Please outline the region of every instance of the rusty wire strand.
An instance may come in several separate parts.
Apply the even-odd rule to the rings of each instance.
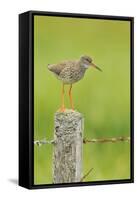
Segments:
[[[84,144],[91,143],[111,143],[122,142],[126,142],[130,141],[130,137],[119,136],[121,137],[117,137],[113,138],[115,137],[109,138],[103,138],[89,139],[84,138],[83,141]]]

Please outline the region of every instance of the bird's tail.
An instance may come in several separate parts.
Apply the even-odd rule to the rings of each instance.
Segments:
[[[49,63],[47,66],[50,71],[51,69],[51,65]]]

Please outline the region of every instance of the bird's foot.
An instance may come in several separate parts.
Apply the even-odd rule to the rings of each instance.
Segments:
[[[70,105],[72,111],[76,110],[74,108],[74,107],[73,103],[71,103],[71,107]]]
[[[66,109],[63,105],[61,108],[60,107],[58,111],[61,112],[65,112]]]

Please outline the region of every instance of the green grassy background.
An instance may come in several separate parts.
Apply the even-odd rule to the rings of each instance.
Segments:
[[[84,137],[89,138],[129,136],[130,128],[130,41],[130,22],[126,21],[103,20],[91,19],[79,19],[58,17],[36,16],[34,18],[34,130],[34,134],[35,140],[46,138],[49,140],[53,138],[53,115],[60,106],[61,102],[60,96],[61,94],[61,82],[55,78],[53,74],[47,69],[47,64],[57,63],[63,60],[70,59],[78,59],[81,55],[86,54],[92,57],[95,64],[96,64],[104,71],[102,73],[95,69],[88,69],[83,80],[77,83],[73,87],[73,95],[75,107],[79,112],[83,113],[85,120],[85,124]],[[84,145],[83,160],[83,175],[87,172],[93,166],[93,171],[84,181],[107,180],[126,179],[130,177],[130,144],[125,142],[114,144],[88,144]],[[44,145],[38,148],[35,144],[34,151],[34,184],[41,184],[52,183],[52,155],[53,149],[52,145]],[[67,108],[70,108],[67,95],[65,98]],[[68,85],[65,89],[68,90]]]

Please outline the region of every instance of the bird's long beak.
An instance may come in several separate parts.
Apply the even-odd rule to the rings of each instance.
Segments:
[[[95,67],[97,69],[102,72],[102,70],[97,66],[93,63],[91,63],[91,66]]]

